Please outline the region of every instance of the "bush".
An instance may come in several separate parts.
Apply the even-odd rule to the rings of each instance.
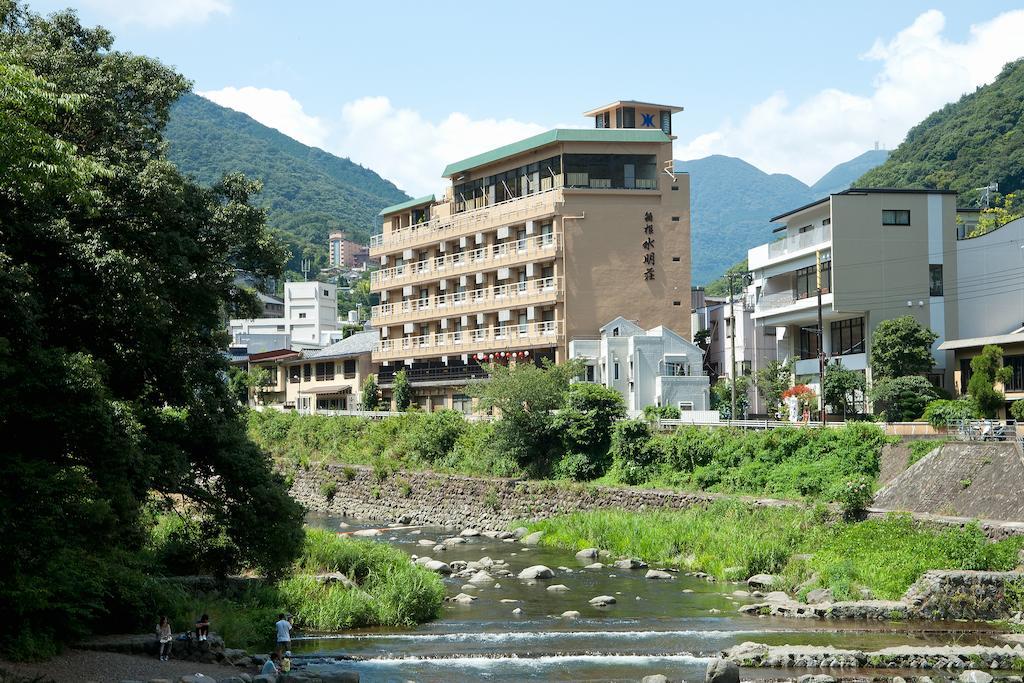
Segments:
[[[653,476],[659,453],[651,444],[652,434],[649,423],[642,420],[624,420],[617,423],[613,429],[611,441],[611,453],[617,478],[624,483],[631,484],[644,483]]]
[[[337,492],[337,483],[333,481],[322,482],[319,489],[320,493],[328,502],[332,502]]]
[[[669,405],[659,406],[649,405],[644,407],[643,412],[644,419],[652,423],[662,419],[680,419],[681,415],[679,408],[675,406]]]
[[[913,421],[922,415],[928,403],[938,396],[934,387],[925,377],[914,375],[877,380],[869,393],[877,412],[884,412],[888,420],[894,422]]]
[[[845,481],[834,490],[831,497],[840,504],[845,519],[853,520],[859,517],[873,500],[871,481],[868,477],[862,476]]]
[[[938,399],[928,402],[923,414],[923,419],[936,428],[942,428],[958,421],[974,419],[982,417],[977,405],[969,396],[958,400]]]
[[[552,428],[561,438],[563,455],[556,467],[556,475],[577,480],[593,479],[602,475],[610,464],[609,450],[613,423],[626,415],[625,402],[617,391],[600,385],[589,383],[576,383],[571,385],[565,395],[563,406],[554,417]]]
[[[1010,414],[1015,421],[1024,423],[1024,399],[1013,401],[1010,407]]]

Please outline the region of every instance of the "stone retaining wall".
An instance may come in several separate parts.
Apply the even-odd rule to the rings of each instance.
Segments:
[[[551,482],[462,476],[420,471],[402,471],[378,481],[372,468],[332,464],[295,471],[291,495],[312,511],[386,521],[401,519],[415,523],[500,530],[517,521],[534,520],[584,510],[618,508],[635,511],[646,509],[683,509],[698,505],[706,505],[720,497],[715,494],[576,485],[565,482]],[[795,503],[768,499],[749,499],[753,505],[782,506]]]
[[[911,607],[913,616],[932,619],[961,619],[982,620],[1005,619],[1017,616],[1024,607],[1024,572],[958,571],[934,570],[925,573],[905,594],[904,599]]]

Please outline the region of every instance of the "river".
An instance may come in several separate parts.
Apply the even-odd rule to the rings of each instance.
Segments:
[[[996,643],[984,632],[962,632],[963,624],[888,624],[872,622],[828,622],[747,616],[735,611],[750,598],[731,595],[744,585],[715,583],[678,574],[674,580],[644,579],[645,570],[581,569],[585,564],[566,551],[478,537],[440,553],[416,544],[422,539],[441,539],[457,535],[458,530],[424,526],[415,530],[390,530],[377,541],[390,543],[413,555],[428,555],[446,562],[489,558],[505,560],[514,575],[527,566],[542,564],[555,570],[555,578],[528,583],[513,577],[499,577],[497,583],[464,590],[465,579],[444,578],[448,596],[464,592],[479,597],[470,605],[446,602],[439,620],[410,629],[360,629],[337,634],[303,635],[293,642],[294,653],[313,670],[339,668],[358,671],[363,682],[420,681],[424,682],[483,681],[637,681],[645,675],[660,673],[672,680],[702,680],[708,662],[719,650],[750,640],[772,644],[832,645],[866,650],[896,645]],[[382,526],[378,523],[318,515],[309,519],[308,524],[338,530],[341,523],[351,525],[347,530]],[[589,599],[599,595],[615,596],[617,603],[607,607],[590,606]],[[744,671],[744,679],[780,676],[780,671]],[[581,612],[576,620],[558,618],[567,609]],[[563,583],[570,590],[552,593],[546,586]],[[357,662],[337,662],[338,655],[363,658]]]

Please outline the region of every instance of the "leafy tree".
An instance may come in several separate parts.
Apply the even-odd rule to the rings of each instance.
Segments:
[[[712,410],[718,410],[723,419],[741,419],[746,415],[749,404],[748,391],[750,384],[750,377],[743,375],[736,377],[736,401],[737,417],[733,418],[731,414],[732,405],[731,392],[731,381],[724,377],[710,387],[710,406]]]
[[[705,286],[705,295],[715,297],[728,297],[729,293],[729,274],[733,275],[733,293],[738,294],[743,287],[743,281],[741,276],[745,275],[749,271],[747,259],[743,259],[742,261],[727,268],[724,274]]]
[[[1002,367],[1003,349],[995,345],[986,345],[980,354],[971,360],[971,369],[972,373],[968,385],[968,392],[982,414],[986,417],[995,417],[1005,401],[1004,393],[995,389],[994,383],[998,382],[1004,384],[1012,378],[1012,367]]]
[[[563,406],[554,417],[553,428],[561,437],[564,454],[560,466],[562,475],[577,480],[592,479],[602,475],[610,463],[609,450],[613,423],[626,416],[626,405],[621,395],[613,389],[593,383],[578,382],[571,385],[566,393]]]
[[[934,427],[946,427],[955,422],[981,417],[980,409],[971,397],[966,397],[954,400],[938,399],[928,402],[922,417]]]
[[[256,366],[248,371],[246,379],[246,384],[248,388],[252,390],[258,402],[262,405],[265,403],[265,391],[274,384],[274,379],[272,374],[268,368],[261,366]]]
[[[376,379],[376,376],[371,374],[364,381],[361,390],[361,404],[363,410],[372,411],[378,410],[380,399],[379,390]]]
[[[615,424],[611,441],[611,452],[614,469],[618,479],[624,483],[634,485],[646,482],[654,475],[660,455],[659,450],[652,445],[652,432],[649,423],[643,420],[623,420]]]
[[[233,175],[205,188],[179,173],[164,157],[162,133],[171,104],[189,88],[185,79],[155,60],[111,50],[112,37],[104,28],[84,29],[72,12],[58,13],[45,19],[8,0],[0,0],[0,297],[0,437],[6,445],[0,463],[0,530],[8,550],[0,559],[0,608],[7,617],[0,626],[0,649],[8,654],[45,655],[61,640],[79,636],[100,622],[133,629],[152,612],[155,589],[147,584],[138,557],[149,531],[144,506],[152,497],[187,501],[212,528],[223,533],[246,566],[272,574],[290,565],[302,543],[302,508],[289,498],[268,457],[247,439],[240,407],[226,384],[224,312],[254,312],[253,297],[232,284],[236,268],[264,277],[279,273],[284,254],[265,227],[263,211],[248,204],[257,185]]]
[[[845,418],[848,414],[857,414],[857,405],[858,395],[862,396],[866,389],[864,372],[847,369],[838,359],[827,367],[823,390],[825,402],[831,408],[834,413],[840,414]]]
[[[412,394],[411,387],[408,381],[404,368],[395,373],[393,383],[393,398],[396,411],[404,411],[408,410],[412,400]]]
[[[976,229],[970,233],[969,237],[976,237],[987,233],[1012,221],[1024,216],[1024,193],[1017,191],[998,196],[992,207],[981,211]]]
[[[235,366],[228,367],[227,380],[227,384],[229,393],[239,403],[246,406],[248,402],[248,376],[247,372]]]
[[[767,405],[770,413],[779,414],[784,410],[781,403],[783,392],[793,386],[793,376],[794,362],[790,357],[785,360],[771,360],[762,368],[757,371],[754,376],[754,383],[758,392]]]
[[[510,456],[532,475],[539,476],[548,474],[551,465],[560,455],[561,441],[555,431],[553,412],[562,407],[571,381],[582,372],[583,362],[577,359],[556,365],[545,359],[542,368],[526,362],[508,366],[493,363],[489,368],[490,378],[469,386],[469,393],[481,399],[479,405],[482,410],[496,409],[501,417],[494,423],[493,446],[497,452]]]
[[[1010,413],[1014,420],[1015,420],[1019,423],[1024,423],[1024,399],[1020,400],[1017,400],[1012,403],[1010,409]]]
[[[931,348],[938,335],[918,322],[912,315],[881,321],[875,330],[871,347],[871,369],[875,382],[884,378],[895,378],[926,373],[932,369],[934,362]]]
[[[681,412],[678,407],[671,405],[657,406],[649,405],[644,407],[643,411],[644,419],[650,422],[655,422],[661,419],[668,420],[678,420],[681,416]]]
[[[876,413],[883,413],[889,421],[898,422],[915,420],[922,415],[928,403],[937,397],[937,392],[933,386],[926,378],[919,375],[910,375],[883,379],[875,382],[868,394],[875,406]]]

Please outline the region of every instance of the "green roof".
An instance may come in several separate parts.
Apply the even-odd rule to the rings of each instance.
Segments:
[[[443,177],[450,177],[457,173],[498,161],[505,158],[558,142],[667,142],[671,139],[660,129],[554,129],[465,159],[448,165],[444,170]]]
[[[386,207],[379,212],[380,216],[415,207],[425,204],[434,202],[435,198],[433,194],[410,200],[397,204]]]

